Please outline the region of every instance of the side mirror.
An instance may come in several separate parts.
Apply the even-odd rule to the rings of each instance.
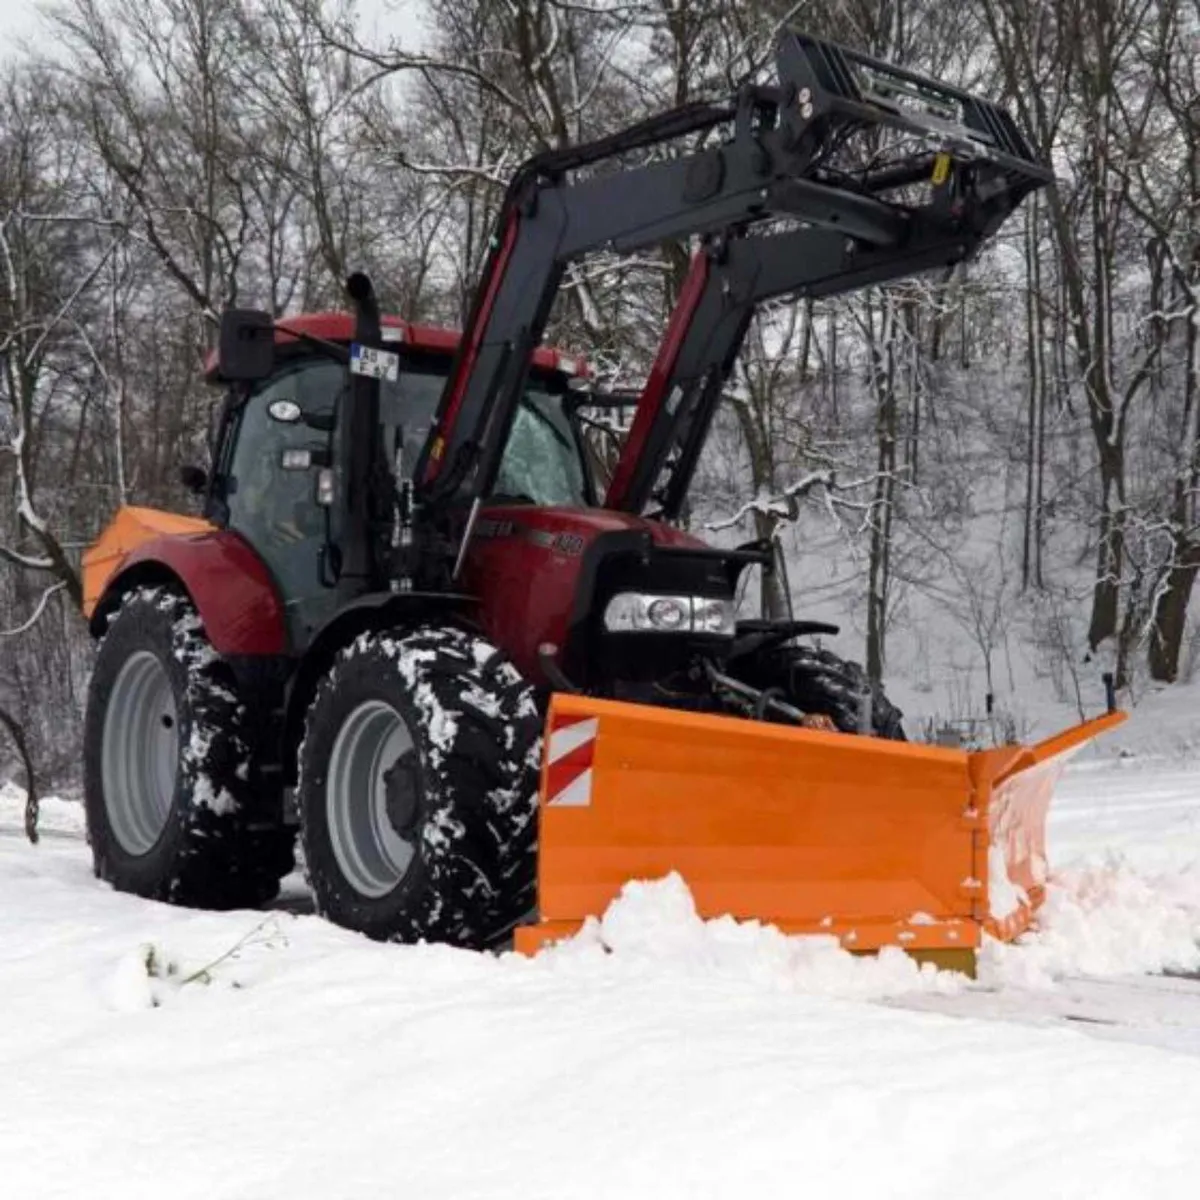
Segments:
[[[221,379],[230,382],[256,382],[269,376],[273,370],[275,334],[274,321],[268,313],[256,310],[229,309],[222,313],[219,333],[217,363],[217,372]]]
[[[202,468],[191,464],[180,466],[179,476],[181,484],[190,492],[197,495],[203,495],[207,487],[208,481],[207,472]]]

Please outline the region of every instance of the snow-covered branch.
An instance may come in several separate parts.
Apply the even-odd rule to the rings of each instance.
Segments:
[[[64,581],[60,580],[43,590],[42,594],[33,612],[28,619],[18,626],[7,629],[0,630],[0,637],[10,637],[22,634],[33,628],[41,617],[52,596],[64,589],[66,585]]]
[[[866,513],[874,506],[870,500],[857,501],[849,497],[855,493],[874,487],[878,476],[872,475],[845,482],[839,481],[835,469],[823,469],[808,473],[781,491],[771,495],[761,494],[744,504],[730,516],[707,522],[705,527],[710,531],[717,532],[734,527],[753,514],[760,514],[784,521],[794,521],[799,516],[799,503],[820,492],[824,509],[840,508]]]
[[[0,559],[12,565],[25,569],[36,571],[53,571],[54,563],[50,558],[43,556],[35,556],[23,554],[4,545],[0,545]]]

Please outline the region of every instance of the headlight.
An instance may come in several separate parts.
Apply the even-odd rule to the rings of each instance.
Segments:
[[[724,599],[696,597],[693,602],[693,631],[728,636],[732,636],[735,630],[734,608],[733,601]]]
[[[650,627],[657,630],[674,632],[689,627],[691,622],[691,606],[687,598],[669,597],[661,597],[649,601],[645,610]]]
[[[733,600],[707,597],[676,596],[636,593],[619,593],[610,600],[604,614],[604,627],[611,632],[698,633],[731,636],[735,629]]]

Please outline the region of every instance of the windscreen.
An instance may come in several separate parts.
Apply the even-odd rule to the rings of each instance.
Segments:
[[[535,384],[529,385],[517,410],[490,498],[546,505],[581,506],[588,503],[579,444],[563,408],[561,397]],[[382,382],[380,398],[381,416],[387,445],[394,445],[397,426],[403,431],[403,471],[411,474],[430,431],[446,376],[403,369],[395,382]]]

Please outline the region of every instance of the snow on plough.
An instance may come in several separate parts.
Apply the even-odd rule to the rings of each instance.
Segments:
[[[85,556],[85,607],[100,646],[85,723],[85,795],[96,872],[120,889],[181,903],[226,907],[264,903],[292,867],[297,826],[318,911],[372,937],[490,947],[510,937],[529,950],[599,912],[628,878],[679,870],[694,890],[701,914],[764,918],[793,931],[833,933],[852,950],[894,945],[968,964],[983,928],[1011,937],[1030,920],[1045,880],[1044,811],[1063,754],[1121,718],[1114,712],[1041,745],[975,754],[905,743],[898,711],[860,668],[805,639],[837,630],[811,622],[740,620],[734,602],[743,572],[775,568],[772,545],[711,548],[680,527],[680,514],[730,371],[756,308],[784,296],[829,296],[966,261],[1051,174],[997,105],[828,43],[786,31],[778,45],[776,83],[742,88],[728,104],[689,104],[592,143],[536,155],[513,178],[462,335],[384,317],[365,275],[346,281],[352,311],[278,319],[251,310],[226,311],[206,378],[226,389],[210,470],[185,468],[203,518],[124,508]],[[581,362],[541,344],[551,305],[568,265],[597,250],[626,253],[685,239],[697,248],[611,477],[598,480],[584,451],[582,415],[602,402]],[[676,151],[630,167],[630,156],[667,143]],[[1007,864],[989,875],[989,829]]]

